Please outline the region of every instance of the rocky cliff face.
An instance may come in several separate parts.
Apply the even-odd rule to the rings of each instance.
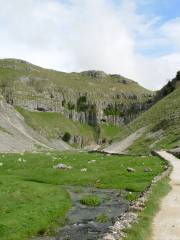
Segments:
[[[99,125],[102,121],[120,126],[132,120],[142,112],[149,108],[153,94],[152,92],[145,89],[133,81],[116,74],[112,75],[109,75],[101,71],[87,71],[79,73],[65,73],[44,69],[33,65],[21,60],[7,59],[0,61],[0,85],[1,91],[8,103],[9,103],[15,106],[20,106],[33,111],[44,111],[60,112],[64,114],[67,118],[94,126]]]
[[[20,106],[32,111],[57,112],[63,113],[66,117],[75,121],[79,121],[82,123],[87,123],[90,125],[95,126],[101,122],[105,122],[121,126],[124,124],[129,122],[135,118],[142,112],[148,109],[151,105],[151,95],[144,95],[142,101],[134,98],[131,102],[131,96],[125,96],[125,99],[130,99],[129,103],[120,103],[114,99],[105,100],[101,101],[91,100],[90,96],[86,92],[82,97],[80,91],[74,98],[72,102],[68,91],[64,91],[64,94],[58,93],[54,94],[53,97],[46,92],[42,92],[41,94],[36,93],[30,96],[21,96],[21,92],[19,92],[13,96],[12,104],[16,106]]]
[[[180,86],[180,71],[178,71],[176,77],[167,83],[163,88],[158,91],[153,100],[153,104],[154,103],[160,100],[168,95],[172,92],[178,87]]]

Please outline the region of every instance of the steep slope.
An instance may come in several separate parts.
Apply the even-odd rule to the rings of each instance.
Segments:
[[[76,120],[93,125],[102,121],[106,121],[110,123],[115,123],[121,125],[135,117],[140,112],[146,109],[153,94],[152,92],[142,87],[135,82],[118,75],[109,75],[100,71],[89,71],[78,73],[65,73],[41,68],[21,60],[11,59],[7,59],[3,60],[0,60],[0,87],[4,96],[8,102],[18,106],[24,107],[30,110],[50,111],[61,112],[67,117]]]
[[[65,135],[69,134],[70,140],[69,138],[69,143],[75,146],[91,145],[91,144],[95,143],[96,139],[96,133],[93,127],[88,125],[89,124],[83,124],[77,121],[72,121],[71,119],[65,118],[65,117],[62,113],[54,112],[47,112],[29,111],[25,109],[16,106],[16,110],[23,116],[25,121],[29,126],[47,139],[51,140],[52,139],[57,139],[64,138]]]
[[[31,151],[41,149],[48,150],[57,149],[62,150],[69,149],[68,145],[62,141],[61,140],[54,142],[47,141],[47,140],[39,135],[28,126],[25,123],[22,116],[17,112],[15,110],[12,106],[6,103],[2,97],[1,96],[0,105],[0,152],[16,152]]]
[[[87,71],[79,73],[65,73],[42,68],[21,60],[13,59],[4,59],[0,61],[0,91],[8,103],[16,107],[24,117],[27,123],[45,137],[57,139],[67,133],[71,135],[70,143],[74,144],[83,145],[91,144],[98,139],[98,143],[109,142],[119,131],[119,126],[122,126],[138,116],[142,112],[149,108],[152,103],[152,97],[154,93],[142,87],[132,80],[127,79],[120,75],[110,75],[100,71]],[[38,124],[40,119],[42,122],[42,115],[44,126]],[[51,118],[51,126],[49,121]]]
[[[180,146],[180,88],[179,79],[175,79],[177,80],[176,84],[176,88],[169,94],[163,98],[159,101],[146,112],[130,123],[123,128],[119,136],[115,142],[117,142],[129,136],[133,133],[142,128],[146,128],[144,132],[134,143],[129,149],[129,153],[143,153],[147,152],[148,153],[153,149],[161,149],[163,148],[168,149],[175,148]]]

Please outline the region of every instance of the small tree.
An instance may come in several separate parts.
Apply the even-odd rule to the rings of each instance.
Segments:
[[[69,132],[65,132],[65,133],[62,139],[64,140],[62,141],[69,142],[71,138],[71,134]]]

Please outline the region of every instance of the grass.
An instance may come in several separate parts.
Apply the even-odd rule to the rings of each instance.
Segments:
[[[87,124],[81,124],[81,123],[77,121],[73,121],[69,119],[64,117],[63,114],[59,113],[51,112],[32,112],[19,107],[16,107],[16,108],[24,118],[27,124],[42,135],[48,138],[49,139],[56,139],[64,135],[67,131],[72,136],[82,136],[85,145],[92,144],[95,140],[95,132],[93,128]]]
[[[16,107],[16,109],[24,118],[27,124],[42,135],[50,139],[54,139],[58,138],[64,135],[67,131],[72,136],[82,136],[84,145],[86,145],[91,144],[95,142],[97,136],[96,135],[95,129],[87,124],[82,124],[78,121],[73,121],[63,116],[64,115],[60,113],[50,112],[35,112],[26,110],[20,107]],[[100,138],[109,141],[115,137],[118,136],[119,131],[120,133],[120,128],[112,124],[107,124],[105,123],[100,125],[101,132],[100,134]]]
[[[152,93],[152,92],[142,87],[136,83],[123,77],[119,77],[119,78],[108,75],[102,78],[92,78],[86,74],[76,73],[67,73],[45,69],[37,66],[13,59],[2,59],[0,62],[0,74],[2,78],[8,80],[12,80],[16,82],[16,89],[22,91],[22,95],[26,96],[28,93],[32,93],[33,90],[42,91],[46,91],[52,89],[64,95],[68,95],[67,99],[73,100],[78,98],[80,92],[87,93],[91,93],[89,97],[93,100],[104,100],[108,97],[113,100],[115,95],[122,95],[116,101],[129,103],[133,100],[125,98],[122,94],[127,92],[132,95],[137,95],[138,101],[147,100],[147,96]],[[25,80],[21,81],[20,79],[25,76],[27,80],[29,77],[30,81]],[[123,83],[123,80],[126,80],[126,84]],[[34,79],[36,81],[32,81]]]
[[[127,230],[128,237],[125,239],[130,240],[151,240],[152,232],[152,223],[154,218],[160,207],[160,200],[168,193],[170,189],[169,182],[169,178],[164,179],[159,182],[156,184],[150,197],[143,212],[140,213],[138,222],[134,224],[132,228],[128,229]]]
[[[120,132],[120,128],[117,126],[116,125],[103,123],[100,127],[101,127],[101,133],[100,137],[103,139],[111,140],[112,139],[116,137],[117,137]]]
[[[101,203],[101,198],[100,200],[99,196],[95,195],[85,195],[87,196],[83,196],[80,200],[80,203],[87,206],[93,206],[91,207],[99,206]]]
[[[130,149],[130,153],[138,154],[142,153],[145,154],[149,152],[154,149],[170,149],[180,145],[180,120],[179,122],[180,114],[180,86],[175,91],[157,103],[146,112],[144,113],[132,122],[123,128],[120,133],[118,139],[122,139],[126,137],[141,128],[146,127],[145,133],[132,145]]]
[[[26,239],[31,236],[36,234],[40,235],[48,231],[51,232],[51,229],[54,229],[64,223],[65,219],[65,214],[70,207],[71,203],[69,196],[65,190],[61,187],[49,184],[44,184],[35,182],[21,181],[16,178],[12,177],[0,176],[0,189],[1,193],[0,200],[0,240],[19,240]]]
[[[97,217],[96,221],[100,223],[106,223],[109,219],[107,214],[103,213],[101,214]]]
[[[55,231],[56,226],[64,223],[66,214],[71,205],[71,201],[66,190],[66,186],[73,186],[76,188],[81,188],[81,186],[90,186],[102,188],[116,189],[134,192],[134,197],[138,197],[141,192],[145,190],[154,177],[164,170],[164,162],[159,158],[154,156],[142,158],[137,156],[133,157],[129,156],[110,156],[94,153],[65,152],[63,153],[25,153],[24,155],[18,154],[0,154],[0,162],[3,163],[0,169],[0,223],[1,240],[13,240],[28,239],[31,235],[42,234]],[[54,169],[53,166],[59,163],[63,163],[69,166],[73,166],[71,170]],[[126,167],[133,167],[137,172],[129,174]],[[150,173],[144,173],[144,167],[150,167],[153,171]],[[95,198],[90,198],[90,202],[96,203],[100,201]],[[96,164],[88,164],[91,159],[96,160]],[[81,168],[87,168],[87,172],[81,172]],[[26,160],[24,161],[19,161],[20,158]]]

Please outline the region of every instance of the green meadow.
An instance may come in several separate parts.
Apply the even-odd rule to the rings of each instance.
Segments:
[[[137,198],[141,192],[147,188],[154,177],[162,172],[165,164],[160,158],[153,156],[114,156],[95,153],[79,152],[67,152],[55,153],[35,153],[15,154],[0,154],[0,232],[1,240],[17,240],[28,239],[35,235],[52,234],[61,226],[66,223],[66,215],[72,204],[71,199],[66,189],[69,186],[83,187],[90,186],[107,189],[116,189],[124,192],[127,199],[133,200]],[[70,169],[56,169],[54,166],[61,163],[71,167]],[[135,168],[135,172],[128,172],[127,168]],[[144,168],[151,168],[152,172],[145,172]],[[86,168],[86,172],[81,170]]]

